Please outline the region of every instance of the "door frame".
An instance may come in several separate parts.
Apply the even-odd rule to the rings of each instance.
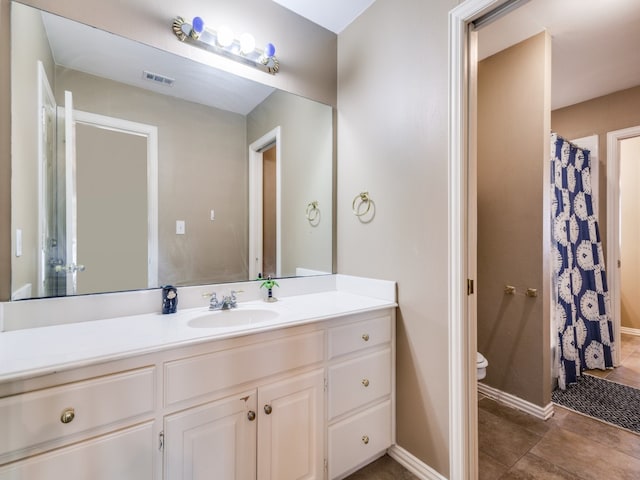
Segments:
[[[449,378],[449,434],[450,480],[474,479],[478,477],[477,373],[476,364],[477,339],[475,338],[476,326],[474,308],[476,295],[469,295],[469,280],[475,280],[475,260],[471,252],[477,237],[475,213],[475,144],[476,133],[475,88],[472,78],[474,73],[470,67],[477,57],[477,42],[470,28],[470,22],[508,2],[504,0],[466,0],[449,12],[449,38],[448,49],[449,79],[448,210],[449,226],[448,272]]]
[[[47,295],[46,289],[47,261],[50,250],[47,237],[48,223],[49,219],[47,213],[47,189],[45,160],[45,155],[46,145],[43,143],[45,131],[44,120],[44,109],[46,105],[52,106],[55,114],[57,109],[57,105],[42,61],[37,60],[37,100],[38,116],[37,120],[38,150],[38,225],[37,229],[38,239],[37,282],[36,292],[38,297],[43,297]],[[54,132],[54,141],[57,138]]]
[[[147,238],[148,251],[147,272],[147,288],[153,288],[158,287],[158,252],[159,248],[158,233],[158,128],[155,126],[89,112],[73,110],[73,128],[75,132],[75,124],[78,123],[118,132],[145,137],[147,142]],[[75,147],[73,154],[75,158]],[[75,206],[75,198],[73,203]],[[75,211],[73,217],[75,218]]]
[[[607,279],[613,325],[614,341],[617,345],[621,345],[621,311],[620,230],[621,225],[620,216],[620,141],[640,136],[640,125],[628,128],[607,132],[607,252],[608,272]],[[614,364],[619,366],[621,359],[620,348],[615,348],[614,353]]]
[[[258,273],[262,273],[263,255],[263,152],[265,148],[275,144],[276,152],[276,277],[280,277],[282,273],[282,259],[281,184],[282,155],[281,140],[281,127],[277,126],[249,145],[249,279],[257,278]]]

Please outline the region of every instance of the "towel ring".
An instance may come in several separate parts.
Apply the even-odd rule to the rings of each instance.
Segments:
[[[317,200],[309,203],[306,209],[305,215],[307,219],[311,224],[319,219],[320,212],[318,206],[318,202]]]
[[[371,200],[368,192],[362,192],[353,199],[352,206],[352,210],[355,216],[360,217],[366,215],[370,210],[372,201]],[[360,210],[363,204],[366,204],[366,209],[360,213]]]

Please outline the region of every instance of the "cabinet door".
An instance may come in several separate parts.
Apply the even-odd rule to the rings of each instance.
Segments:
[[[60,479],[71,480],[111,480],[115,479],[128,480],[152,480],[155,449],[152,423],[147,423],[88,441],[81,442],[74,445],[47,453],[35,456],[5,467],[0,467],[0,480],[56,480]]]
[[[324,412],[323,408],[324,370],[320,369],[309,373],[296,376],[258,389],[259,420],[258,433],[258,480],[285,480],[320,479],[324,478]]]
[[[165,441],[165,480],[246,480],[255,479],[256,471],[256,395],[254,391],[189,409],[166,417],[164,433]]]

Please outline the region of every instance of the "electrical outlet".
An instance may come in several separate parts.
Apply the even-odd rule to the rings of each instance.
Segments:
[[[176,234],[179,235],[184,235],[186,230],[185,221],[183,220],[177,220],[176,223]]]

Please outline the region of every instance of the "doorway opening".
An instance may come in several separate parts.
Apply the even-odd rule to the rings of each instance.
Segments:
[[[281,128],[278,126],[249,145],[249,276],[253,279],[257,278],[280,277],[282,260],[281,245]]]

